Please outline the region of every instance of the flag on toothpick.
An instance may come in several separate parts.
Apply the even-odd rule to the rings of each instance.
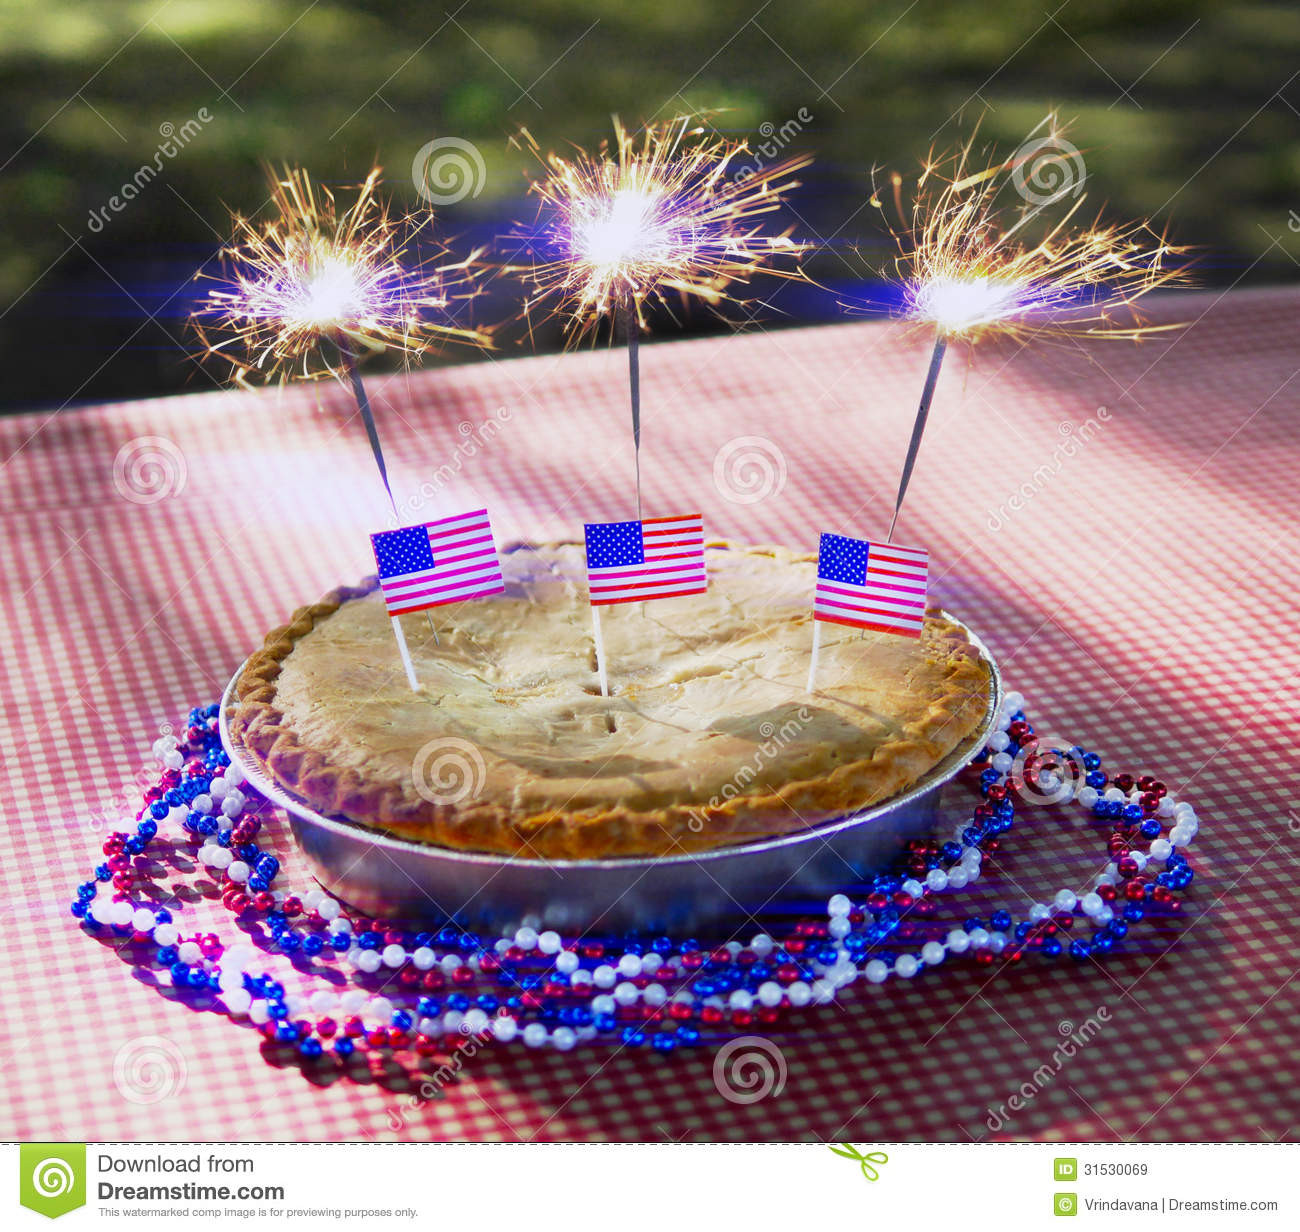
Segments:
[[[693,515],[585,525],[587,568],[591,604],[599,606],[702,593],[707,590],[704,556],[702,515]]]
[[[919,638],[924,623],[928,580],[928,552],[924,549],[867,541],[825,532],[820,537],[814,610],[814,635],[807,690],[813,691],[820,643],[820,624],[826,622]]]
[[[599,612],[601,606],[705,593],[707,589],[702,516],[697,514],[585,525],[586,559],[598,670],[602,694],[608,696],[608,681]]]
[[[423,524],[375,533],[371,537],[383,592],[390,614],[395,615],[453,602],[486,597],[504,592],[504,584],[487,511],[483,509]]]
[[[917,637],[922,629],[926,604],[928,569],[928,551],[825,533],[820,536],[814,615],[816,620]]]
[[[434,521],[371,534],[372,546],[378,568],[380,584],[412,690],[418,687],[398,616],[445,604],[487,597],[505,592],[504,582],[487,511],[482,509]]]

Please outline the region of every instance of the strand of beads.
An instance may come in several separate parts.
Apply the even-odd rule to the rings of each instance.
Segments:
[[[1006,910],[993,912],[987,924],[973,917],[940,940],[928,940],[917,953],[901,955],[892,965],[880,958],[871,958],[861,971],[871,983],[882,983],[892,975],[910,978],[950,957],[970,952],[987,964],[1000,955],[1014,963],[1028,950],[1052,959],[1067,951],[1058,934],[1072,928],[1078,911],[1093,925],[1091,937],[1075,937],[1068,946],[1068,954],[1079,962],[1108,953],[1126,937],[1131,924],[1141,921],[1152,907],[1172,912],[1180,906],[1172,891],[1189,886],[1194,874],[1181,850],[1196,836],[1199,824],[1191,804],[1176,803],[1163,784],[1148,776],[1119,775],[1109,787],[1099,755],[1078,748],[1049,750],[1035,788],[1051,792],[1053,803],[1073,799],[1097,818],[1117,821],[1107,844],[1111,859],[1092,888],[1062,889],[1048,902],[1030,902],[1019,919]],[[989,748],[989,766],[981,774],[981,790],[997,816],[1011,820],[1009,776],[1021,755],[1034,752],[1037,740],[1024,712],[1022,694],[1007,694]],[[903,884],[903,891],[912,895],[964,888],[967,868],[978,870],[982,857],[970,847],[954,882],[953,873],[930,868],[923,884],[913,879]],[[1076,791],[1062,772],[1065,765],[1086,776]],[[968,828],[958,827],[946,851],[973,837]],[[1148,881],[1142,874],[1162,863],[1165,868]],[[1168,837],[1161,837],[1161,819],[1173,822]],[[1147,842],[1146,851],[1131,844]]]
[[[1057,934],[1073,927],[1076,906],[1093,925],[1092,936],[1073,939],[1068,952],[1078,961],[1109,952],[1125,938],[1130,924],[1142,919],[1152,905],[1172,911],[1179,906],[1171,890],[1189,885],[1193,873],[1179,850],[1196,836],[1197,822],[1190,805],[1176,804],[1158,781],[1121,775],[1109,789],[1098,756],[1077,748],[1057,756],[1087,769],[1089,779],[1078,801],[1098,816],[1119,820],[1108,846],[1113,859],[1100,875],[1095,890],[1058,892],[1051,905],[1031,903],[1020,920],[1005,910],[993,912],[987,925],[976,917],[890,962],[876,954],[892,938],[906,939],[911,930],[906,916],[914,912],[923,920],[933,912],[933,896],[968,886],[980,873],[985,852],[1014,822],[1014,803],[1006,779],[1020,753],[1035,744],[1033,730],[1021,708],[1024,698],[1012,693],[1002,709],[988,767],[980,776],[986,803],[939,848],[914,844],[910,878],[877,877],[862,909],[855,910],[846,894],[831,897],[825,929],[807,923],[803,935],[828,938],[803,964],[793,959],[806,951],[800,938],[787,939],[776,979],[765,979],[755,962],[741,987],[732,987],[725,1003],[716,986],[707,977],[728,961],[715,953],[712,971],[672,997],[667,1008],[687,1012],[697,1005],[704,1022],[721,1023],[725,1007],[733,1009],[735,1027],[749,1026],[749,1011],[757,1004],[761,1012],[824,1003],[862,974],[872,983],[882,983],[892,975],[909,979],[955,955],[972,954],[977,962],[1016,962],[1028,951],[1053,959],[1066,951]],[[762,934],[735,956],[768,956],[776,943]],[[624,1043],[642,1043],[644,1033],[634,1026],[623,1029]],[[1152,863],[1166,865],[1151,883],[1140,876]],[[1127,844],[1138,837],[1152,840],[1147,851],[1130,850]],[[625,990],[625,1004],[635,1004],[635,987],[620,983],[614,991]],[[1158,817],[1174,821],[1169,838],[1161,838]],[[591,1002],[597,1012],[612,1009],[608,995]],[[1121,916],[1113,908],[1121,883],[1126,893]]]
[[[1182,850],[1197,834],[1196,814],[1150,776],[1106,778],[1098,756],[1080,749],[1049,751],[1037,788],[1059,787],[1067,765],[1081,774],[1082,785],[1062,793],[1115,826],[1107,843],[1109,861],[1093,888],[1060,890],[1050,901],[1029,904],[1018,919],[1005,909],[946,930],[932,920],[938,896],[968,887],[1014,821],[1017,784],[1009,776],[1037,743],[1018,694],[1008,694],[989,748],[976,761],[983,800],[945,843],[911,843],[898,872],[875,878],[860,905],[841,893],[830,898],[824,918],[802,920],[782,941],[760,932],[746,946],[735,940],[711,947],[664,937],[566,941],[556,933],[525,927],[492,943],[456,927],[417,933],[351,920],[336,900],[317,888],[298,896],[275,889],[280,862],[255,843],[262,823],[249,806],[259,801],[219,744],[215,705],[192,711],[183,741],[167,736],[154,745],[162,768],[159,783],[149,789],[133,835],[110,834],[93,879],[80,886],[71,912],[91,931],[104,929],[151,946],[174,987],[220,999],[232,1018],[246,1018],[269,1039],[314,1058],[327,1049],[344,1058],[360,1047],[438,1053],[444,1037],[473,1034],[565,1051],[599,1036],[665,1051],[778,1022],[789,1011],[826,1003],[862,975],[872,984],[915,975],[964,954],[978,963],[1017,962],[1028,951],[1052,959],[1067,951],[1060,937],[1080,913],[1092,926],[1090,937],[1075,936],[1067,950],[1076,960],[1106,954],[1149,912],[1177,910],[1175,893],[1193,878]],[[197,846],[197,859],[221,887],[222,903],[246,925],[261,917],[274,949],[300,963],[344,962],[355,986],[340,994],[331,985],[291,994],[271,972],[252,970],[265,956],[249,943],[225,947],[215,933],[183,937],[166,906],[135,903],[140,866],[163,823]],[[98,894],[100,884],[112,881],[113,897]]]

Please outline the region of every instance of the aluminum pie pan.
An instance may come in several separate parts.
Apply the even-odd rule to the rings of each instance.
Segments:
[[[500,934],[525,924],[572,934],[642,930],[683,934],[730,918],[741,919],[785,906],[803,906],[882,870],[910,840],[927,836],[933,830],[943,789],[987,742],[998,717],[1003,693],[999,667],[980,638],[946,611],[943,616],[959,625],[990,667],[988,706],[980,726],[911,787],[860,812],[803,831],[697,853],[652,857],[554,861],[450,849],[405,840],[322,814],[276,781],[230,732],[229,715],[243,664],[225,689],[220,705],[219,728],[224,747],[254,789],[287,814],[292,832],[316,880],[335,897],[367,915],[434,924],[453,923]]]

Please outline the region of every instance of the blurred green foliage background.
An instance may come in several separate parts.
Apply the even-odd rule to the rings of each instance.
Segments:
[[[416,208],[410,161],[425,142],[447,134],[472,141],[487,168],[480,194],[442,212],[444,228],[476,241],[499,233],[522,211],[528,161],[508,140],[523,125],[546,147],[598,142],[616,111],[628,122],[689,110],[718,110],[717,126],[741,134],[811,115],[792,145],[818,158],[795,203],[799,232],[826,241],[813,272],[832,284],[866,277],[886,259],[878,221],[864,205],[873,164],[912,169],[933,143],[953,144],[979,119],[984,136],[1013,148],[1050,107],[1073,121],[1069,136],[1086,156],[1091,194],[1121,217],[1149,215],[1201,251],[1199,281],[1222,287],[1297,279],[1300,263],[1300,8],[1290,3],[1224,3],[1211,0],[926,0],[852,4],[837,0],[662,0],[637,4],[592,0],[469,1],[436,6],[381,0],[347,4],[334,0],[3,0],[0,4],[0,207],[0,343],[4,376],[0,404],[12,408],[210,387],[186,353],[187,273],[214,253],[228,205],[254,210],[264,199],[259,160],[302,162],[322,181],[351,182],[379,159],[399,205]],[[129,205],[94,229],[88,219],[183,125],[203,108],[212,116]],[[834,296],[804,296],[782,305],[796,320],[834,316]]]

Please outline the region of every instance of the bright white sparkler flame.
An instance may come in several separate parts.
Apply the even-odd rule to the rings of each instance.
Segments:
[[[288,168],[271,178],[272,207],[267,218],[257,221],[235,216],[233,241],[223,250],[223,273],[215,278],[193,321],[208,357],[227,360],[237,383],[248,385],[250,378],[315,379],[340,375],[339,339],[346,336],[368,353],[389,349],[413,359],[437,341],[461,341],[486,346],[489,338],[481,331],[456,325],[449,317],[452,304],[473,297],[479,252],[462,261],[438,263],[448,254],[425,235],[422,247],[435,253],[421,260],[414,243],[424,224],[392,215],[378,195],[379,168],[372,169],[348,209],[339,210],[330,191],[317,188],[304,170]]]
[[[608,269],[624,264],[660,259],[671,243],[670,230],[657,218],[656,202],[647,194],[633,189],[615,192],[605,208],[589,219],[580,220],[575,227],[574,242],[575,256],[593,266]]]
[[[522,131],[519,140],[545,164],[545,174],[532,185],[539,202],[538,222],[518,235],[529,262],[514,268],[524,274],[533,289],[524,316],[544,302],[567,322],[572,338],[593,333],[599,319],[629,304],[640,322],[645,301],[690,296],[717,307],[731,299],[729,288],[764,270],[787,277],[801,277],[797,261],[807,247],[784,234],[771,234],[763,224],[782,207],[784,196],[798,184],[791,176],[809,161],[798,156],[743,174],[736,164],[745,151],[744,145],[707,131],[685,116],[629,133],[615,120],[615,140],[591,154],[578,149],[571,156],[543,155],[529,134]],[[797,264],[782,267],[785,257]]]
[[[932,321],[945,334],[962,334],[1002,320],[1027,308],[1032,297],[1027,295],[1023,286],[986,277],[937,278],[919,285],[912,297],[911,313],[918,319]]]

